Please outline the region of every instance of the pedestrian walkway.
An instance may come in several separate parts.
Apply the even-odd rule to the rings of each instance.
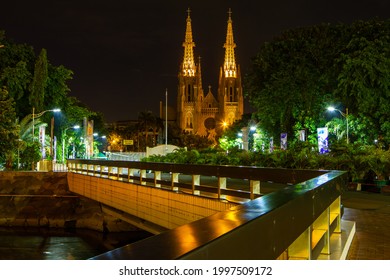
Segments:
[[[343,219],[357,222],[356,223],[356,232],[350,247],[347,257],[348,260],[390,260],[390,196],[377,193],[348,191],[342,195],[342,203],[344,207],[344,212]]]

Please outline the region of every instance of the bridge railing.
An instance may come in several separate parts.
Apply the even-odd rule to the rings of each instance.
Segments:
[[[264,194],[261,187],[262,183],[273,184],[284,187],[295,183],[304,181],[309,178],[325,173],[324,171],[299,170],[275,169],[252,167],[246,167],[207,165],[196,165],[160,163],[96,160],[68,160],[68,171],[113,179],[157,187],[161,187],[175,191],[179,191],[188,192],[194,195],[212,196],[221,199],[240,201],[240,199],[254,199]],[[207,181],[202,181],[203,176],[207,176]],[[240,180],[238,185],[234,179]]]
[[[347,186],[347,173],[341,171],[309,170],[297,170],[251,167],[188,165],[161,163],[92,161],[88,160],[68,160],[68,170],[95,176],[107,176],[107,178],[128,180],[138,184],[145,184],[151,180],[153,184],[158,187],[167,183],[160,179],[161,171],[170,174],[170,187],[173,191],[178,185],[178,174],[186,174],[192,176],[191,186],[195,195],[199,185],[198,176],[214,176],[217,181],[217,195],[222,198],[225,193],[227,178],[231,178],[247,180],[251,189],[248,194],[252,200],[227,210],[165,232],[150,238],[117,249],[96,257],[93,259],[317,259],[321,254],[330,255],[334,253],[331,247],[331,236],[342,234],[341,223],[341,195]],[[273,182],[285,185],[276,191],[260,197],[260,182]],[[150,180],[145,176],[149,170],[155,175]],[[136,169],[140,175],[135,176]]]

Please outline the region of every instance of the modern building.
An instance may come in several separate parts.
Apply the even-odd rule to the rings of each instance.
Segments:
[[[232,20],[230,9],[228,15],[226,41],[224,45],[225,53],[225,57],[219,72],[218,92],[216,98],[209,87],[206,95],[203,90],[201,66],[200,58],[196,63],[194,57],[194,53],[195,43],[193,39],[190,11],[189,9],[186,21],[186,27],[185,38],[183,43],[184,55],[178,76],[177,115],[177,124],[183,131],[202,136],[212,137],[228,125],[241,118],[244,111],[244,103],[240,67],[236,62],[235,57],[235,51],[236,45],[234,41]]]

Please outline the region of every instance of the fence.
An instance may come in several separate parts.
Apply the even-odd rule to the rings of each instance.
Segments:
[[[268,168],[224,166],[189,165],[139,162],[70,160],[68,165],[69,171],[82,173],[88,176],[106,176],[115,180],[125,180],[155,187],[167,186],[172,192],[190,188],[191,193],[197,195],[199,191],[210,192],[210,187],[201,183],[203,176],[216,178],[217,184],[214,191],[218,198],[225,199],[227,195],[242,195],[251,199],[241,205],[165,232],[147,239],[96,257],[95,259],[317,259],[324,255],[329,256],[334,253],[331,244],[331,238],[341,237],[343,233],[341,222],[341,194],[347,187],[347,173],[340,171],[276,169]],[[228,178],[248,181],[250,190],[248,192],[237,190],[233,192],[227,187]],[[263,196],[260,188],[261,182],[273,182],[283,185],[278,190]],[[191,183],[180,182],[178,174],[185,174],[192,177]],[[161,173],[169,174],[169,181],[162,180]],[[145,174],[153,174],[152,178],[148,178]]]

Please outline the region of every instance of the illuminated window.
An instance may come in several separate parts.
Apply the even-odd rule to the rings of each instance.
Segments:
[[[186,116],[186,128],[193,128],[193,117],[191,113],[188,113]]]
[[[190,85],[188,85],[187,94],[187,102],[191,102],[192,100],[192,86]]]

